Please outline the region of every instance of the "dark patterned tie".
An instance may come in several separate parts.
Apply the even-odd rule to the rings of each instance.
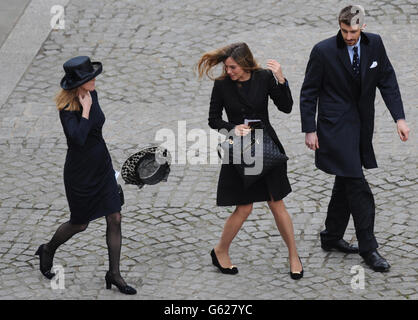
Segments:
[[[354,52],[352,66],[354,75],[357,77],[360,75],[360,64],[358,52],[358,47],[356,46],[352,48]]]

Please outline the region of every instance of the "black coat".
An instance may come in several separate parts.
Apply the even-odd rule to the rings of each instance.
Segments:
[[[290,89],[287,82],[283,85],[277,84],[271,71],[261,69],[252,73],[250,81],[250,89],[248,95],[239,89],[237,81],[232,81],[228,76],[223,80],[215,80],[211,98],[208,123],[211,129],[232,131],[236,125],[244,124],[244,119],[260,119],[264,122],[267,131],[284,154],[284,149],[270,123],[268,113],[268,99],[271,98],[280,111],[291,113],[293,102]],[[244,190],[241,179],[232,165],[223,164],[220,173],[217,194],[217,206],[247,204],[255,202],[270,200],[270,194],[276,201],[284,198],[291,190],[287,176],[285,164],[272,171],[249,188]],[[222,119],[223,110],[225,110],[228,121]]]
[[[84,224],[94,219],[110,214],[121,211],[121,205],[116,182],[115,173],[112,164],[111,158],[102,135],[102,128],[105,121],[105,117],[99,105],[96,91],[91,91],[92,105],[88,119],[82,117],[81,112],[62,110],[60,112],[60,118],[67,141],[68,148],[64,168],[64,182],[66,194],[70,209],[71,215],[71,222],[75,224]]]
[[[400,92],[394,70],[388,58],[382,41],[379,35],[370,33],[361,33],[360,52],[360,83],[355,81],[347,48],[340,31],[337,35],[316,44],[312,50],[307,67],[304,82],[302,86],[300,98],[300,108],[303,132],[317,132],[320,147],[315,151],[315,162],[317,167],[325,172],[339,176],[362,177],[362,165],[366,168],[376,168],[377,164],[372,144],[374,121],[376,88],[379,88],[383,98],[394,120],[405,118]],[[318,105],[317,123],[314,121]]]

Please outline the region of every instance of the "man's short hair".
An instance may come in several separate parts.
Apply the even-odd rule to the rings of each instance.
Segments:
[[[360,15],[363,15],[364,18],[364,10],[358,6],[349,5],[341,10],[339,14],[338,19],[339,24],[343,23],[350,26],[352,25],[352,23],[355,25],[359,25],[361,22]],[[354,22],[353,18],[357,15],[358,15],[358,17]]]

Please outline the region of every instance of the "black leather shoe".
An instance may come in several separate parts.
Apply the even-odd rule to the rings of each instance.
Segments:
[[[363,254],[361,254],[366,264],[372,269],[377,272],[385,272],[389,271],[390,267],[389,263],[376,251],[378,250],[373,250]]]
[[[237,267],[233,266],[232,266],[228,268],[223,268],[220,264],[215,253],[214,249],[212,249],[211,254],[213,266],[214,264],[221,272],[225,274],[229,274],[234,275],[238,273],[238,271]]]
[[[55,273],[51,272],[51,271],[53,264],[53,254],[51,254],[45,250],[45,244],[41,244],[35,254],[39,256],[40,260],[40,270],[43,275],[48,279],[52,279],[55,275]]]
[[[125,284],[125,285],[118,284],[113,278],[111,275],[112,274],[108,271],[106,274],[105,278],[106,286],[107,289],[111,289],[112,284],[116,286],[122,294],[123,293],[129,295],[134,295],[138,292],[135,289],[130,286]]]
[[[359,249],[358,246],[349,244],[349,243],[342,239],[339,240],[327,242],[321,242],[321,248],[326,251],[332,251],[334,250],[339,251],[345,253],[359,253]]]

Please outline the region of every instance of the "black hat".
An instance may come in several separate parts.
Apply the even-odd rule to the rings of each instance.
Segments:
[[[64,63],[63,67],[65,72],[65,76],[62,79],[60,84],[62,88],[66,90],[70,90],[78,87],[91,80],[97,76],[102,72],[102,66],[101,62],[91,62],[90,58],[86,56],[79,56],[71,59]]]
[[[126,184],[134,184],[141,188],[142,188],[144,184],[153,185],[163,181],[167,181],[170,170],[171,157],[167,149],[157,145],[152,145],[141,148],[137,153],[130,156],[125,162],[122,167],[122,177]]]

